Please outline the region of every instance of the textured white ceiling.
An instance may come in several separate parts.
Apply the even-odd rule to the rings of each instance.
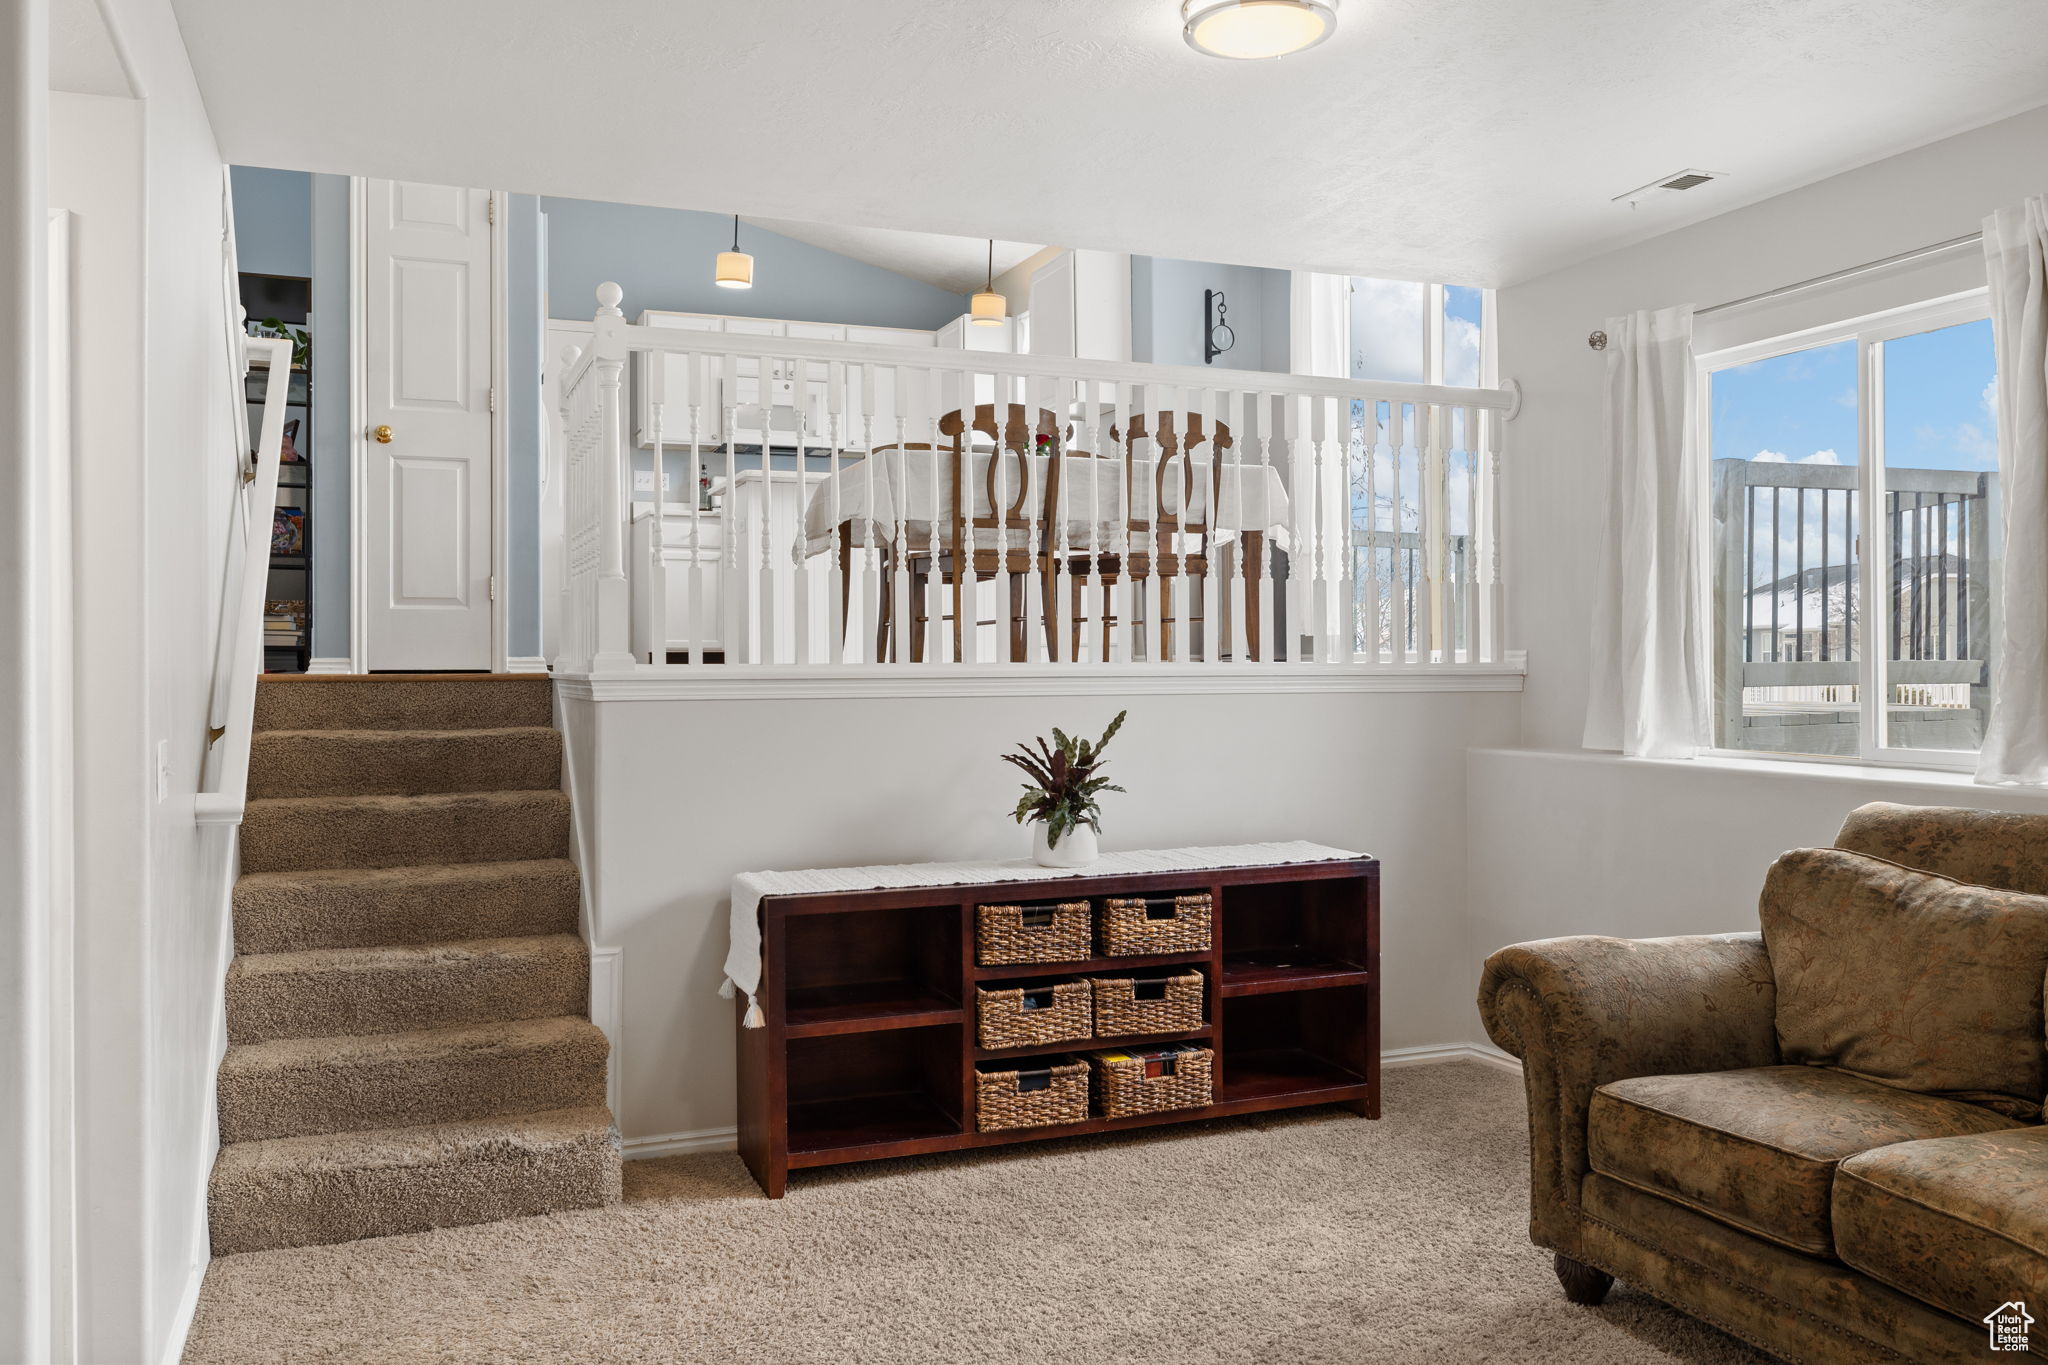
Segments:
[[[130,98],[134,92],[101,12],[93,0],[52,0],[49,15],[49,89],[62,92]]]
[[[559,0],[174,0],[224,155],[233,162],[406,178],[781,218],[1474,283],[1507,283],[2048,101],[2048,6],[2041,0],[1344,0],[1335,38],[1300,57],[1256,65],[1203,58],[1180,41],[1175,0],[629,0],[568,4]],[[1631,210],[1610,197],[1688,165],[1729,172],[1728,180]]]
[[[771,218],[749,218],[750,224],[958,293],[969,293],[980,288],[989,276],[989,244],[988,240],[884,228],[870,228]],[[1042,249],[1040,244],[994,241],[994,273],[999,275]]]

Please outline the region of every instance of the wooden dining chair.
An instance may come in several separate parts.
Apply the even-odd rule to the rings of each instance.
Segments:
[[[909,574],[911,610],[911,662],[922,662],[929,619],[925,593],[934,575],[950,592],[954,661],[965,661],[969,631],[1000,622],[978,619],[976,584],[1008,574],[1010,658],[1026,657],[1025,582],[1035,563],[1043,577],[1046,605],[1050,605],[1052,527],[1045,518],[1048,481],[1039,478],[1034,457],[1039,437],[1060,441],[1063,423],[1051,410],[1039,408],[1034,418],[1024,403],[1007,404],[999,427],[994,403],[977,404],[971,422],[960,409],[945,414],[939,421],[939,458],[952,460],[952,490],[945,507],[938,555],[918,546],[904,547],[901,564],[886,567]],[[988,511],[978,511],[972,469],[974,433],[988,437],[992,449],[979,483]],[[885,588],[878,624],[878,657],[886,657],[892,626],[892,593]],[[1028,535],[1035,521],[1039,528],[1040,550],[1034,561]],[[1056,631],[1048,614],[1048,642]],[[931,449],[928,445],[908,445],[904,449]]]
[[[1158,658],[1172,658],[1178,621],[1176,588],[1191,595],[1190,625],[1207,629],[1208,586],[1226,450],[1234,448],[1234,438],[1226,422],[1207,423],[1201,414],[1161,411],[1151,416],[1135,414],[1125,430],[1111,426],[1110,439],[1124,465],[1127,553],[1069,554],[1067,566],[1074,592],[1072,650],[1078,656],[1085,618],[1086,574],[1100,577],[1100,616],[1105,632],[1117,627],[1113,590],[1127,572],[1134,584],[1156,577],[1160,585],[1160,621],[1148,624],[1148,639],[1156,633]],[[1248,639],[1257,640],[1256,593],[1247,593]],[[1136,493],[1141,477],[1150,485],[1147,515],[1140,516]],[[1208,484],[1200,513],[1193,509],[1198,478]],[[1206,475],[1196,470],[1194,459],[1204,452],[1209,459]],[[1249,560],[1247,572],[1256,578],[1257,560]],[[1175,491],[1173,510],[1168,510],[1167,489]],[[1247,535],[1245,553],[1260,547]],[[1150,462],[1149,477],[1139,469],[1139,460]]]

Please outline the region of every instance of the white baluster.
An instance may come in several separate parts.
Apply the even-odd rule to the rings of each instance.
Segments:
[[[1251,580],[1246,562],[1253,536],[1252,508],[1265,506],[1265,490],[1262,484],[1254,493],[1247,480],[1248,466],[1244,456],[1249,435],[1244,425],[1245,392],[1236,388],[1226,394],[1224,411],[1233,435],[1227,478],[1236,491],[1239,525],[1228,558],[1228,576],[1223,581],[1220,606],[1229,623],[1228,652],[1233,664],[1247,664],[1251,658],[1249,623],[1251,599],[1247,591]],[[1262,543],[1264,528],[1257,528]]]
[[[937,668],[953,661],[954,646],[945,640],[944,622],[945,590],[940,570],[944,537],[953,533],[944,522],[949,514],[942,487],[954,462],[941,451],[940,415],[946,410],[946,395],[960,389],[959,375],[927,369],[924,387],[928,428],[926,456],[930,462],[929,571],[926,586],[926,629],[925,662]]]
[[[827,505],[828,617],[827,661],[836,666],[848,663],[844,646],[848,632],[849,566],[840,546],[848,541],[842,535],[841,458],[844,439],[846,363],[835,361],[826,365],[825,387],[828,457],[826,492]],[[797,537],[808,553],[808,508],[799,511]]]
[[[630,507],[630,462],[627,458],[620,389],[627,351],[616,335],[624,325],[619,286],[608,281],[597,288],[600,306],[593,322],[600,440],[596,463],[602,491],[598,504],[597,648],[591,664],[593,672],[626,670],[633,666],[629,637],[630,590],[625,569],[625,533]]]
[[[760,658],[754,642],[752,610],[739,559],[739,524],[736,444],[738,435],[738,355],[728,351],[723,357],[723,387],[725,467],[725,487],[721,505],[724,566],[721,586],[726,599],[723,630],[726,656],[729,662],[752,663]]]
[[[1328,531],[1336,564],[1334,642],[1336,662],[1354,662],[1357,654],[1358,620],[1355,537],[1353,531],[1355,512],[1354,472],[1360,443],[1359,420],[1353,419],[1357,406],[1349,398],[1337,397],[1333,401],[1336,438],[1334,495],[1337,501]]]
[[[1418,435],[1426,442],[1418,453],[1418,511],[1423,553],[1418,649],[1418,661],[1425,664],[1436,662],[1442,642],[1443,600],[1443,559],[1446,523],[1443,489],[1443,408],[1432,403],[1418,424]]]
[[[1043,539],[1053,532],[1043,524],[1046,488],[1057,455],[1058,433],[1042,468],[1038,465],[1038,412],[1051,406],[1048,391],[1051,382],[1041,376],[1029,376],[1022,381],[1026,424],[1020,467],[1027,524],[1027,536],[1023,609],[1024,657],[1029,662],[1038,663],[1046,661],[1045,629],[1054,624],[1043,615],[1041,598],[1047,581],[1041,565],[1041,550],[1055,548],[1056,541]]]
[[[1103,440],[1105,433],[1101,418],[1103,401],[1099,383],[1086,379],[1079,384],[1083,451],[1095,459],[1095,465],[1080,465],[1089,481],[1087,520],[1088,558],[1084,579],[1081,616],[1086,637],[1082,644],[1091,663],[1106,663],[1112,656],[1103,563],[1106,551],[1104,517],[1107,507],[1116,505],[1117,497],[1113,482],[1105,489],[1105,481],[1113,478],[1116,467]],[[1076,649],[1077,659],[1084,651]]]
[[[1478,577],[1480,455],[1480,410],[1474,406],[1463,409],[1463,441],[1466,457],[1466,518],[1461,579],[1461,603],[1465,641],[1464,660],[1469,663],[1479,661],[1481,653]]]
[[[1218,547],[1218,526],[1221,508],[1225,453],[1218,427],[1222,405],[1216,390],[1204,386],[1199,392],[1198,412],[1207,438],[1208,476],[1205,480],[1197,476],[1191,480],[1190,500],[1198,492],[1204,499],[1203,525],[1207,528],[1200,538],[1203,549],[1203,573],[1198,583],[1202,598],[1201,631],[1202,646],[1198,652],[1184,646],[1188,658],[1212,664],[1218,660],[1222,619],[1218,598],[1220,559]],[[1183,583],[1184,597],[1193,599],[1197,581],[1190,575]],[[1184,608],[1182,629],[1190,647],[1193,638],[1186,635],[1189,608]]]
[[[1407,565],[1410,559],[1404,552],[1405,535],[1403,450],[1407,431],[1412,429],[1413,413],[1420,410],[1396,401],[1389,401],[1389,444],[1391,467],[1390,499],[1392,531],[1389,592],[1391,621],[1390,650],[1392,661],[1404,665],[1409,662],[1410,626],[1411,615]]]
[[[789,559],[792,574],[793,614],[793,661],[800,665],[811,663],[811,634],[813,606],[809,589],[811,576],[807,564],[805,528],[809,486],[807,453],[809,368],[807,361],[791,361],[793,409],[796,422],[794,485],[792,492],[792,529]],[[772,537],[773,503],[770,499],[770,526]]]
[[[1262,562],[1258,591],[1261,610],[1253,644],[1261,660],[1268,663],[1279,662],[1281,631],[1276,609],[1277,593],[1275,580],[1277,557],[1272,530],[1269,526],[1260,551]],[[1269,487],[1272,479],[1272,429],[1277,401],[1273,395],[1261,392],[1248,395],[1248,401],[1255,408],[1259,432],[1260,478],[1263,487]]]
[[[1363,454],[1365,483],[1364,577],[1356,587],[1362,599],[1360,610],[1362,624],[1358,632],[1363,642],[1365,662],[1377,664],[1380,660],[1380,601],[1378,567],[1379,539],[1377,504],[1377,468],[1380,426],[1379,401],[1370,399],[1364,402]],[[1356,523],[1356,513],[1350,519]]]
[[[1311,538],[1313,556],[1307,597],[1312,633],[1307,656],[1317,662],[1328,662],[1332,658],[1326,544],[1330,510],[1329,474],[1325,464],[1325,449],[1328,439],[1327,404],[1319,395],[1302,400],[1289,398],[1290,413],[1299,404],[1305,402],[1312,469]]]
[[[1074,633],[1074,593],[1072,516],[1077,504],[1070,480],[1080,466],[1072,456],[1079,429],[1077,382],[1061,378],[1051,384],[1057,429],[1044,477],[1057,480],[1059,494],[1051,513],[1053,523],[1047,530],[1053,553],[1053,576],[1050,584],[1052,617],[1045,625],[1052,638],[1050,657],[1054,662],[1076,662],[1080,653]]]
[[[645,622],[647,662],[659,666],[667,663],[666,572],[663,549],[666,475],[665,452],[666,392],[666,357],[659,352],[644,354],[642,372],[649,389],[650,414],[654,437],[652,456],[652,496],[648,562],[644,569],[644,599],[634,601],[634,612]],[[634,500],[629,498],[629,512]]]
[[[1113,384],[1111,443],[1115,448],[1116,474],[1113,481],[1119,509],[1112,533],[1112,548],[1118,576],[1113,593],[1115,605],[1111,657],[1117,663],[1131,662],[1135,656],[1133,645],[1139,629],[1133,605],[1136,598],[1133,531],[1137,509],[1137,480],[1135,443],[1131,430],[1131,386],[1119,380]]]
[[[701,559],[702,512],[700,491],[702,487],[701,417],[705,391],[705,364],[701,352],[687,355],[691,444],[685,503],[689,509],[690,542],[686,592],[688,628],[685,659],[688,664],[704,664],[708,623],[704,598]]]
[[[1506,658],[1506,618],[1501,551],[1502,533],[1500,450],[1503,434],[1504,414],[1496,410],[1487,415],[1484,428],[1485,465],[1487,470],[1485,506],[1488,568],[1487,613],[1487,660],[1496,662]]]

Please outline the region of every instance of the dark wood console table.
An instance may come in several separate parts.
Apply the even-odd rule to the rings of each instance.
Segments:
[[[1363,858],[1156,874],[774,896],[762,900],[764,1028],[738,1028],[739,1152],[766,1194],[781,1197],[789,1170],[1333,1103],[1377,1119],[1380,1089],[1378,862]],[[1206,976],[1204,1026],[1141,1041],[1201,1041],[1214,1050],[1214,1098],[1206,1107],[1025,1129],[976,1131],[975,1067],[990,1059],[1078,1053],[1142,1040],[1104,1037],[1037,1048],[990,1050],[977,1046],[974,1005],[976,983],[1188,965]],[[1208,951],[999,966],[977,965],[975,948],[978,905],[1199,892],[1213,897],[1211,945]]]

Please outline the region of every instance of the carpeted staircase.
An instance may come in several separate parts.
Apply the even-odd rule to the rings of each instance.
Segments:
[[[613,1203],[620,1198],[620,1159],[604,1094],[608,1042],[587,1017],[588,960],[578,929],[578,876],[568,857],[569,803],[560,785],[561,750],[546,676],[265,677],[259,688],[234,916],[236,956],[226,982],[229,1047],[218,1076],[221,1151],[209,1187],[214,1254],[334,1242]]]

